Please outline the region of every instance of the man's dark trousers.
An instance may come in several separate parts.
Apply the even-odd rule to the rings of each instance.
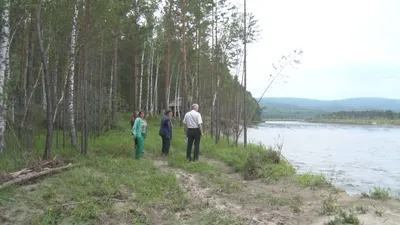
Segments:
[[[199,128],[188,128],[187,135],[188,140],[187,147],[187,156],[188,160],[192,161],[192,159],[191,155],[193,142],[194,142],[194,159],[195,161],[198,160],[199,156],[199,151],[200,143],[201,133]]]
[[[166,155],[170,154],[169,153],[170,147],[170,139],[166,136],[162,136],[162,153]]]

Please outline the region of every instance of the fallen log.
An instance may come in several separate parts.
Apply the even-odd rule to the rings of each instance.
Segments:
[[[8,181],[0,185],[0,189],[4,188],[11,185],[18,184],[34,179],[50,174],[52,174],[60,172],[71,168],[77,165],[69,164],[67,165],[62,167],[54,168],[38,172],[33,172],[22,177],[19,177],[15,179]]]
[[[21,175],[21,174],[25,174],[30,172],[33,171],[27,168],[25,168],[21,170],[10,174],[13,176],[11,177],[15,178]]]

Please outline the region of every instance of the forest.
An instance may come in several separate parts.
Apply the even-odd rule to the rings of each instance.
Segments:
[[[167,0],[163,1],[151,0],[125,1],[105,0],[73,0],[69,1],[49,0],[4,0],[1,7],[0,92],[0,153],[18,151],[27,158],[42,136],[46,136],[42,159],[50,159],[53,148],[74,147],[86,156],[88,149],[88,142],[111,130],[125,129],[119,121],[123,114],[131,114],[135,111],[144,110],[151,116],[158,114],[168,107],[173,108],[177,120],[181,119],[192,103],[199,103],[207,132],[218,142],[222,133],[233,136],[237,143],[243,129],[249,123],[260,120],[262,111],[257,102],[246,89],[246,45],[258,40],[260,30],[254,15],[241,10],[240,6],[234,5],[225,0],[187,1]],[[246,127],[244,132],[246,144]]]
[[[329,113],[320,115],[315,117],[315,118],[326,119],[369,119],[367,120],[384,119],[395,120],[400,119],[400,113],[389,110],[384,111],[374,110],[369,110],[365,111],[342,111]]]

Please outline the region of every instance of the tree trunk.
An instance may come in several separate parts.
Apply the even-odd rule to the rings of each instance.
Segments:
[[[153,84],[153,80],[154,64],[154,44],[152,47],[151,57],[150,68],[150,113],[154,114],[154,99],[153,97],[154,93],[154,89],[156,89]]]
[[[74,86],[75,64],[75,55],[76,41],[77,27],[76,29],[78,15],[79,11],[78,10],[77,4],[77,0],[75,0],[74,9],[73,21],[72,28],[71,37],[70,48],[69,69],[68,86],[69,90],[68,101],[68,107],[69,125],[69,129],[71,141],[71,146],[74,148],[78,147],[77,146],[77,141],[75,124],[74,111]]]
[[[214,5],[212,11],[212,26],[211,33],[212,31],[211,40],[211,71],[210,75],[211,85],[211,93],[214,93],[214,69],[215,51],[215,47],[214,43],[215,39],[214,34],[215,36],[215,29],[214,31],[215,25],[215,17],[216,17],[214,9],[215,5],[214,0],[213,1]],[[215,113],[214,106],[214,100],[212,101],[211,116],[211,120],[210,133],[212,138],[214,135],[214,122],[215,124],[214,117]]]
[[[38,0],[36,19],[37,36],[39,43],[39,47],[41,55],[43,67],[44,75],[46,99],[47,103],[46,111],[47,125],[47,131],[45,149],[43,157],[44,160],[48,160],[50,157],[52,144],[53,130],[52,115],[53,117],[52,107],[51,84],[51,77],[48,70],[48,67],[46,54],[43,47],[43,41],[41,35],[40,18],[41,6],[42,0]]]
[[[247,56],[247,23],[246,19],[247,15],[246,8],[246,0],[244,0],[244,59],[243,63],[244,75],[244,81],[243,100],[243,127],[244,131],[243,134],[244,142],[244,147],[247,147],[247,109],[246,105],[247,101],[247,66],[246,62]]]
[[[187,64],[187,60],[186,33],[186,0],[182,0],[182,32],[183,52],[183,67],[184,85],[184,89],[182,107],[182,109],[185,113],[187,109],[188,99],[188,91]]]
[[[142,51],[141,64],[141,72],[139,86],[139,110],[142,110],[142,91],[144,70],[144,61],[145,47],[146,45],[144,41],[144,46]]]
[[[168,47],[166,61],[166,71],[164,89],[164,93],[163,106],[164,108],[168,108],[169,107],[168,96],[168,92],[170,77],[170,72],[171,56],[171,52],[172,32],[172,27],[170,26],[173,26],[172,17],[172,9],[173,5],[171,0],[169,3],[169,8],[167,25],[168,39]]]
[[[161,61],[161,56],[158,56],[156,72],[155,82],[154,87],[155,91],[154,96],[154,104],[155,110],[158,110],[159,106],[158,101],[158,83],[159,73],[159,69]]]
[[[179,76],[176,77],[175,87],[174,98],[175,109],[173,110],[175,111],[174,114],[175,117],[178,117],[179,114],[177,113],[178,105],[179,103],[180,105],[181,101],[179,101]],[[179,69],[178,70],[177,76],[178,75],[179,75]]]
[[[7,73],[9,73],[9,60],[10,62],[9,56],[10,44],[9,17],[9,13],[10,1],[5,0],[3,4],[3,10],[2,17],[3,25],[1,31],[0,46],[0,154],[2,154],[4,150],[5,141],[6,117],[6,111],[7,107],[6,105],[4,88],[5,84],[5,78],[9,76]]]
[[[23,128],[25,125],[25,121],[27,120],[29,106],[31,103],[33,96],[34,93],[39,83],[39,79],[44,77],[43,70],[43,65],[41,65],[39,69],[39,72],[36,80],[34,85],[33,86],[32,90],[30,90],[29,95],[27,99],[27,104],[26,104],[28,107],[26,107],[21,121],[21,125],[19,125]],[[46,55],[50,48],[51,43],[50,41],[45,51]]]
[[[83,50],[84,50],[84,63],[82,81],[82,97],[83,101],[82,112],[82,132],[81,153],[83,155],[87,155],[88,149],[88,112],[87,101],[88,95],[87,97],[88,85],[88,46],[90,34],[90,16],[91,4],[90,0],[86,0],[85,9],[85,25],[86,23],[85,30],[85,34]]]
[[[29,34],[27,40],[27,48],[28,58],[26,62],[26,74],[22,73],[20,76],[20,87],[22,88],[20,94],[20,115],[24,115],[22,116],[20,125],[19,130],[19,138],[27,137],[31,134],[27,133],[24,133],[25,127],[25,121],[27,117],[30,113],[30,106],[28,96],[32,91],[33,93],[32,86],[32,81],[34,70],[35,47],[35,41],[34,37],[35,33],[35,26],[34,21],[32,18],[29,30]]]
[[[214,116],[213,116],[215,124],[215,142],[218,143],[220,138],[220,131],[219,126],[220,128],[219,113],[219,107],[220,103],[219,96],[220,76],[219,66],[219,62],[220,46],[218,40],[218,2],[215,7],[215,70],[216,84],[213,102],[213,106]]]
[[[112,110],[113,94],[113,86],[114,78],[113,80],[114,68],[114,60],[112,60],[111,64],[110,83],[109,96],[108,107],[108,111],[110,114]]]
[[[103,108],[103,87],[104,61],[104,30],[102,30],[101,47],[101,55],[100,69],[99,84],[98,88],[99,92],[98,119],[98,126],[97,135],[100,136],[102,129],[102,125],[103,120],[102,116]]]
[[[133,97],[133,112],[134,114],[137,109],[137,100],[136,102],[137,96],[137,62],[136,55],[134,55],[133,58],[133,66],[134,66],[132,75],[132,79]]]
[[[150,58],[148,59],[147,70],[147,82],[146,99],[146,112],[149,112],[150,104],[150,85],[151,69],[151,52],[150,54]],[[151,48],[150,49],[151,51]]]
[[[199,80],[200,74],[200,22],[199,20],[201,19],[198,19],[197,24],[196,32],[197,38],[196,36],[197,47],[196,45],[197,51],[197,57],[196,74],[196,101],[199,105],[200,103],[200,84]]]
[[[181,81],[181,76],[179,71],[177,74],[178,83],[177,81],[177,96],[178,96],[175,105],[176,103],[176,110],[178,115],[177,115],[180,121],[181,121],[181,107],[180,107],[182,103],[182,97],[180,97],[181,95],[181,89],[180,91],[181,87],[180,83]]]
[[[119,32],[116,28],[115,30],[114,37],[114,58],[113,63],[114,61],[113,68],[113,73],[112,92],[112,126],[114,129],[117,125],[117,97],[117,84],[118,64],[118,46],[119,36]]]
[[[24,61],[21,62],[21,68],[26,68],[20,74],[19,87],[20,85],[18,100],[19,98],[18,107],[19,115],[18,120],[22,121],[21,115],[24,115],[24,112],[26,108],[27,110],[26,103],[26,97],[27,93],[26,86],[27,88],[26,82],[26,78],[31,75],[32,75],[33,71],[33,58],[34,60],[33,52],[35,48],[34,47],[33,35],[35,28],[34,20],[32,19],[33,15],[31,15],[30,25],[29,27],[29,31],[27,35],[24,36],[27,37],[23,39],[23,47],[22,51],[24,55],[28,55],[28,58],[24,57]],[[20,122],[18,129],[18,137],[22,139],[23,138],[25,137],[23,130],[22,122],[21,124]]]
[[[172,76],[173,78],[172,74],[174,74],[174,68],[175,64],[173,64],[171,68],[171,74],[170,79],[168,83],[169,83],[167,95],[167,102],[168,104],[166,108],[164,109],[168,109],[169,107],[169,103],[171,102],[170,100],[171,90]],[[179,71],[179,66],[178,64],[178,70],[176,71]]]

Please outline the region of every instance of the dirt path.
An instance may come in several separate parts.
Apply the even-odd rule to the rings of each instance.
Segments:
[[[288,224],[321,225],[334,218],[334,216],[330,216],[327,212],[332,194],[329,190],[323,189],[313,189],[293,184],[293,181],[281,181],[274,184],[267,184],[260,180],[251,181],[247,181],[239,174],[234,172],[232,168],[221,162],[214,159],[202,158],[201,161],[208,163],[218,168],[225,177],[240,182],[243,186],[243,188],[232,193],[222,192],[215,191],[215,186],[204,184],[204,178],[201,174],[192,173],[176,168],[171,168],[163,157],[153,157],[153,162],[163,171],[175,174],[188,194],[190,204],[184,211],[176,214],[179,219],[186,221],[197,210],[202,207],[212,208],[220,214],[230,218],[235,218],[243,224],[278,225]],[[362,199],[355,197],[350,197],[344,193],[338,193],[335,200],[330,204],[336,204],[346,210],[353,209],[362,223],[366,225],[388,224],[391,225],[400,224],[400,202],[396,200],[392,200],[384,202],[374,200]],[[356,206],[363,209],[362,212],[357,212]],[[382,211],[382,215],[378,214]]]
[[[238,217],[243,222],[247,224],[263,224],[267,225],[278,224],[284,224],[279,217],[269,213],[261,211],[258,211],[254,208],[244,205],[240,205],[235,201],[215,194],[212,188],[201,185],[199,175],[188,173],[180,169],[168,167],[167,162],[163,160],[154,160],[155,163],[162,171],[174,173],[181,182],[182,186],[187,192],[190,201],[190,205],[186,211],[178,213],[177,216],[184,220],[187,216],[191,214],[190,210],[196,209],[202,206],[207,206],[219,211],[223,215],[233,218]]]
[[[202,206],[214,209],[218,211],[220,215],[224,215],[230,218],[236,218],[243,224],[278,225],[285,224],[307,224],[308,219],[299,217],[294,214],[291,208],[292,200],[285,198],[279,193],[275,196],[266,193],[271,189],[280,187],[273,185],[266,189],[266,185],[259,181],[254,181],[250,182],[243,179],[240,174],[235,173],[226,165],[218,161],[210,159],[202,159],[216,166],[229,178],[240,181],[245,186],[242,190],[232,193],[218,192],[211,186],[204,184],[202,176],[198,174],[189,173],[181,169],[169,167],[167,162],[161,158],[156,158],[152,161],[163,171],[175,174],[188,194],[190,204],[184,213],[178,213],[177,216],[183,220],[190,215],[192,210],[197,209]],[[281,192],[276,190],[274,192]]]

